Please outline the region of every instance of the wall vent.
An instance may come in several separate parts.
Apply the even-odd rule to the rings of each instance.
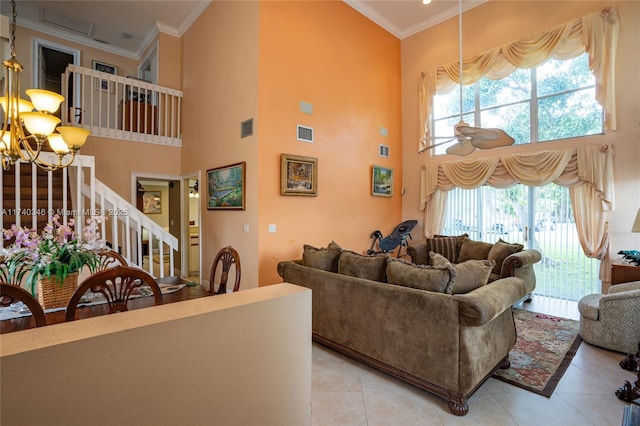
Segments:
[[[241,122],[241,138],[244,138],[253,135],[253,118]]]
[[[297,125],[297,140],[305,142],[314,143],[313,128],[305,126],[299,125]]]
[[[385,158],[389,158],[389,147],[385,145],[381,144],[379,144],[379,156]]]

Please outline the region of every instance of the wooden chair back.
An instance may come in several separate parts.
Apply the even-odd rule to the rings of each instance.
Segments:
[[[17,302],[23,302],[31,312],[36,327],[46,326],[47,324],[45,314],[43,309],[39,302],[27,291],[19,286],[1,282],[0,285],[0,306],[5,307]]]
[[[103,270],[112,267],[120,265],[123,266],[129,266],[125,258],[115,251],[110,249],[107,249],[99,252],[99,264],[97,268],[97,271]]]
[[[114,266],[91,275],[82,282],[72,296],[68,303],[65,317],[65,321],[72,321],[76,319],[76,312],[83,296],[89,291],[101,295],[105,299],[107,306],[107,310],[106,314],[110,314],[124,311],[128,311],[128,303],[132,295],[136,294],[136,290],[146,286],[150,287],[153,293],[155,306],[163,304],[163,297],[159,286],[154,278],[146,272],[140,269],[124,266]]]
[[[227,292],[227,283],[230,270],[232,266],[235,266],[235,279],[233,291],[235,292],[239,290],[241,277],[241,267],[239,253],[229,245],[219,251],[213,262],[210,277],[210,286],[209,290],[211,294],[222,294]],[[215,285],[216,273],[219,265],[223,267],[220,275],[220,279],[217,292],[215,289]]]

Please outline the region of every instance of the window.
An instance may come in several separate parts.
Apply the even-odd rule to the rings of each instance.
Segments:
[[[468,234],[471,239],[493,243],[500,239],[512,243],[520,243],[529,248],[534,248],[542,253],[542,261],[534,264],[537,284],[534,295],[576,302],[585,295],[599,292],[598,272],[599,262],[584,255],[579,242],[568,189],[554,184],[537,187],[530,187],[520,184],[506,189],[501,189],[485,186],[469,190],[457,188],[448,193],[443,230],[443,234],[448,235]]]
[[[569,60],[550,60],[534,69],[518,69],[504,79],[498,80],[482,79],[470,86],[463,86],[462,95],[463,118],[468,124],[487,128],[498,127],[513,136],[517,144],[533,143],[603,133],[604,124],[602,107],[595,101],[595,78],[588,68],[588,56],[586,53]],[[453,134],[453,126],[460,121],[460,99],[459,84],[451,92],[434,96],[434,136],[447,136]],[[444,144],[435,148],[435,155],[444,154],[446,149],[451,144]]]

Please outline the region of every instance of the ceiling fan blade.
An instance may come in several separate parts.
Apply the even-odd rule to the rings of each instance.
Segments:
[[[477,127],[466,125],[461,125],[456,127],[459,133],[472,138],[482,140],[494,140],[498,139],[499,135],[497,131],[499,129],[489,129]]]
[[[476,149],[469,140],[462,140],[446,149],[447,154],[449,154],[461,156],[465,156],[471,154]]]
[[[494,139],[489,140],[487,139],[472,138],[471,143],[474,147],[481,149],[490,149],[509,146],[514,144],[515,142],[514,138],[509,135],[501,129],[485,129],[490,130],[496,133],[497,137]]]
[[[448,137],[448,140],[430,145],[420,150],[419,153],[421,153],[433,148],[450,143],[451,142],[456,140],[456,138]]]

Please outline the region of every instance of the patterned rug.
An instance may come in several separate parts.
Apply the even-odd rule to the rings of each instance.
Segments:
[[[578,321],[517,309],[513,309],[517,335],[517,341],[510,353],[511,368],[504,370],[498,370],[493,377],[516,386],[547,397],[551,396],[559,381],[575,355],[582,340],[578,334],[579,328]]]

